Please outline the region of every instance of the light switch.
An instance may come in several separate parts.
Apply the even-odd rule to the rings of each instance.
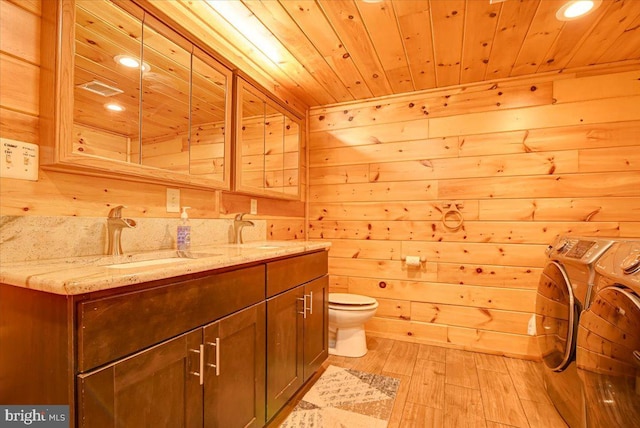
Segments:
[[[166,211],[169,213],[180,213],[180,189],[167,188]]]
[[[251,199],[250,202],[250,214],[252,215],[256,215],[257,213],[257,200],[255,199]]]
[[[3,138],[0,138],[0,144],[2,151],[0,158],[0,177],[37,181],[38,180],[39,148],[36,144]]]

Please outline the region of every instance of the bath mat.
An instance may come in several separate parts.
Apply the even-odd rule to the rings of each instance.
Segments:
[[[298,404],[280,427],[285,428],[336,428],[340,427],[357,428],[380,428],[387,427],[400,381],[401,380],[385,376],[332,366],[330,365]]]

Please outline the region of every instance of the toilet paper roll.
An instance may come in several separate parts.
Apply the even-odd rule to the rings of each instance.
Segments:
[[[408,266],[420,266],[421,261],[419,256],[406,256],[406,260],[405,261]]]

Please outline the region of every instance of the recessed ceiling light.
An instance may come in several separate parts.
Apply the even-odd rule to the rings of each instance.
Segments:
[[[556,19],[563,21],[567,21],[577,19],[591,12],[597,8],[600,4],[602,0],[572,0],[564,4],[556,13]]]
[[[108,103],[103,106],[110,111],[119,112],[125,111],[125,107],[122,106],[122,105],[115,103]]]
[[[380,3],[384,1],[385,0],[362,0],[362,2],[367,3]]]
[[[118,55],[113,58],[117,63],[130,68],[140,68],[140,61],[133,57],[126,55]],[[142,72],[146,72],[150,71],[150,66],[146,63],[143,62],[142,67]]]

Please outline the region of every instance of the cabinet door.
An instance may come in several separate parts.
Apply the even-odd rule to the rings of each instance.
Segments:
[[[214,58],[211,51],[198,49],[193,43],[154,17],[162,6],[154,3],[172,3],[144,1],[144,8],[132,1],[100,0],[42,1],[42,16],[52,17],[42,27],[43,50],[53,54],[42,58],[41,90],[48,95],[42,97],[43,127],[41,134],[41,164],[46,167],[99,176],[122,177],[130,180],[168,184],[181,184],[188,187],[230,189],[231,133],[223,130],[231,126],[232,72]]]
[[[268,96],[267,92],[252,85],[238,77],[236,87],[236,109],[237,115],[235,139],[236,165],[235,190],[246,193],[288,199],[298,200],[301,196],[300,190],[301,156],[303,148],[303,119],[284,108],[273,99]]]
[[[205,363],[204,384],[204,427],[230,428],[239,427],[263,427],[265,419],[265,303],[263,302],[224,318],[204,328]]]
[[[167,341],[101,369],[78,376],[78,426],[87,428],[116,427],[202,427],[202,388],[200,384],[200,354],[202,339],[202,330],[198,329]]]
[[[328,356],[328,277],[324,276],[304,285],[304,291],[305,299],[307,299],[307,313],[304,319],[304,381],[306,382],[318,369]]]
[[[65,65],[73,68],[73,111],[71,147],[73,155],[87,156],[124,162],[139,163],[139,159],[132,158],[132,146],[140,142],[140,83],[144,69],[141,65],[141,58],[143,33],[142,12],[129,13],[109,1],[75,1],[75,40],[73,56]]]
[[[172,31],[146,16],[143,24],[142,53],[144,63],[142,77],[140,81],[141,88],[140,105],[140,141],[132,141],[132,161],[139,161],[140,164],[165,170],[188,174],[190,158],[191,86],[191,44],[173,35]]]
[[[192,59],[191,125],[190,144],[190,174],[213,179],[226,184],[230,183],[231,169],[229,162],[231,158],[231,132],[225,132],[227,125],[231,123],[231,98],[228,88],[232,87],[229,76],[221,71],[219,65],[205,53],[198,48],[194,48]]]
[[[303,384],[303,323],[302,312],[303,286],[300,286],[267,300],[267,420],[272,418]]]

